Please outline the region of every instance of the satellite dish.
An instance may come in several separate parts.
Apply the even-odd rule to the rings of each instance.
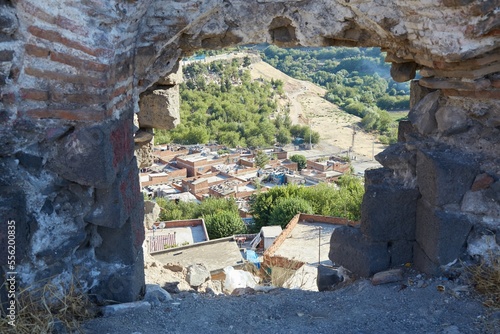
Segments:
[[[160,230],[161,229],[164,229],[165,227],[165,223],[163,222],[162,221],[159,225]]]

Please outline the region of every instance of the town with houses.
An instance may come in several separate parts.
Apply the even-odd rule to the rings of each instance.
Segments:
[[[230,236],[210,241],[203,218],[177,221],[146,221],[146,234],[145,249],[154,260],[167,265],[176,264],[185,268],[202,263],[210,274],[211,280],[225,280],[225,268],[242,269],[249,262],[260,268],[261,266],[295,272],[286,283],[287,287],[317,291],[317,266],[332,265],[328,256],[331,232],[337,226],[357,224],[347,219],[308,214],[297,214],[283,230],[280,226],[264,226],[259,233]],[[196,145],[192,146],[162,145],[153,149],[153,165],[141,169],[140,180],[143,193],[153,200],[158,197],[178,201],[201,201],[207,197],[232,198],[236,200],[241,218],[248,225],[252,220],[249,207],[250,196],[258,192],[264,192],[273,187],[291,183],[312,186],[322,182],[331,183],[352,169],[350,163],[341,157],[329,156],[307,159],[306,167],[299,171],[298,164],[289,159],[289,153],[280,146],[262,151],[270,157],[264,169],[256,165],[256,152],[249,149],[231,149],[218,145]],[[146,204],[146,216],[151,213]]]

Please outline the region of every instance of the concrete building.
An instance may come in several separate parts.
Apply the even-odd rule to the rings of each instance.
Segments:
[[[172,249],[168,249],[151,254],[155,259],[164,264],[171,263],[178,263],[185,267],[202,262],[210,272],[212,280],[220,280],[226,278],[223,269],[229,265],[237,269],[241,268],[244,264],[244,260],[236,240],[232,237],[227,237],[208,241]]]
[[[220,184],[232,179],[232,177],[229,177],[221,173],[212,173],[203,175],[189,178],[182,180],[182,189],[189,192],[195,196],[199,199],[203,198],[204,195],[208,195],[210,187]]]
[[[207,152],[200,152],[202,153],[191,154],[182,156],[178,156],[176,159],[178,168],[187,168],[187,176],[191,177],[205,174],[211,170],[212,166],[224,164],[236,163],[239,159],[239,153],[220,155]]]
[[[153,228],[146,231],[146,240],[149,244],[149,249],[151,254],[165,249],[165,246],[169,248],[175,248],[182,246],[208,241],[209,239],[205,224],[203,219],[192,219],[190,220],[182,220],[159,222],[153,223]]]
[[[315,265],[322,264],[331,264],[328,255],[330,248],[330,238],[332,233],[335,228],[347,225],[354,226],[359,223],[342,218],[305,214],[296,214],[270,247],[264,253],[264,265],[271,266],[288,267],[295,262],[299,268],[304,262]]]

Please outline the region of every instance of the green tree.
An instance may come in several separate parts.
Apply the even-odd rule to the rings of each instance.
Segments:
[[[285,145],[291,143],[291,138],[290,131],[287,129],[283,127],[284,128],[279,129],[277,134],[276,137],[276,141],[282,145]]]
[[[246,231],[246,227],[242,220],[237,213],[233,212],[221,211],[216,213],[204,216],[204,219],[209,237],[212,239],[222,238],[236,234],[245,233]]]
[[[261,167],[259,168],[264,168],[267,163],[268,163],[270,159],[268,155],[264,152],[260,150],[256,152],[255,158],[255,162],[256,166]]]
[[[251,65],[251,62],[249,57],[247,56],[246,55],[243,59],[243,67],[247,67]]]
[[[283,198],[279,199],[271,214],[270,221],[270,225],[279,225],[283,228],[285,228],[289,221],[298,213],[303,213],[312,214],[313,210],[310,204],[305,199],[297,197],[291,197],[289,198]]]
[[[307,160],[305,156],[304,155],[296,154],[290,158],[291,161],[296,162],[298,166],[298,170],[300,171],[305,168],[306,168],[307,164]]]
[[[270,224],[270,220],[271,214],[276,204],[277,200],[281,198],[298,197],[301,189],[298,185],[289,184],[285,186],[274,187],[266,192],[261,193],[252,195],[250,202],[251,210],[252,215],[254,219],[254,226],[256,230],[255,232],[259,231],[262,226],[266,226]]]

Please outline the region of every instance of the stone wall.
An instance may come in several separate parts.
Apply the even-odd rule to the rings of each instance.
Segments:
[[[417,86],[408,134],[400,136],[405,140],[381,156],[385,169],[368,176],[362,227],[353,238],[369,239],[386,251],[415,246],[415,261],[422,269],[435,267],[455,256],[458,246],[451,252],[433,244],[447,236],[462,247],[481,249],[498,230],[499,126],[499,32],[498,9],[494,1],[323,0],[319,1],[276,0],[180,1],[151,0],[69,1],[1,0],[0,5],[0,173],[1,249],[5,249],[7,220],[16,221],[17,276],[20,287],[39,286],[48,281],[64,286],[75,279],[84,291],[92,293],[98,300],[132,301],[141,296],[144,283],[141,245],[143,240],[143,206],[134,151],[134,134],[140,128],[147,133],[156,122],[165,121],[166,127],[174,126],[178,120],[175,82],[164,77],[176,71],[179,58],[202,48],[213,49],[232,45],[267,42],[283,46],[378,46],[387,51],[393,77],[400,81],[412,79],[418,69],[423,77]],[[394,234],[374,235],[378,221],[374,220],[379,213],[394,224]],[[389,206],[387,214],[383,211],[391,201],[372,202],[381,199],[380,194],[396,201],[405,198],[401,208]],[[406,249],[398,259],[391,255],[388,265],[413,257]],[[2,270],[7,272],[6,257],[1,257]],[[162,105],[166,107],[167,115],[156,109]],[[138,132],[135,142],[142,148],[140,136]],[[134,128],[134,112],[140,121]],[[381,252],[382,261],[387,265],[387,256]]]

